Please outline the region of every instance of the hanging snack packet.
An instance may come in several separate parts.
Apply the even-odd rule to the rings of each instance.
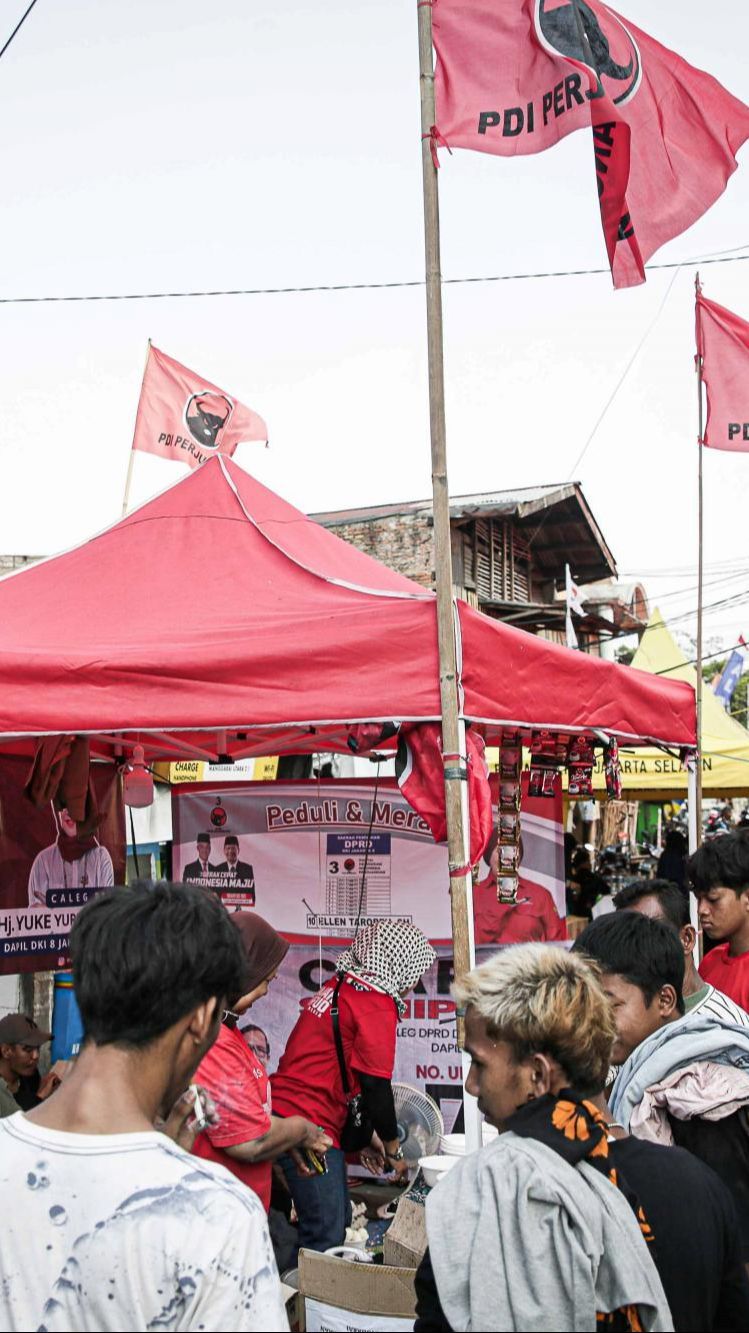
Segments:
[[[604,763],[607,797],[613,800],[620,800],[622,796],[622,789],[621,766],[619,758],[618,743],[613,737],[604,748]]]
[[[574,737],[570,744],[567,757],[569,765],[588,765],[592,768],[595,762],[595,756],[592,742],[585,736]]]
[[[497,887],[497,898],[500,903],[504,905],[517,905],[518,879],[517,874],[509,874],[503,873],[498,876]]]
[[[518,842],[520,832],[519,823],[519,817],[516,812],[508,813],[504,812],[500,812],[499,819],[499,839],[500,845],[505,844],[514,844]]]
[[[519,850],[518,845],[514,844],[500,844],[499,851],[499,860],[500,874],[510,871],[517,871],[519,860]]]
[[[500,808],[501,812],[506,813],[517,812],[520,807],[521,787],[519,778],[511,780],[500,780],[499,794],[500,800]]]
[[[568,796],[576,798],[587,798],[593,796],[593,785],[592,766],[581,764],[569,764]]]

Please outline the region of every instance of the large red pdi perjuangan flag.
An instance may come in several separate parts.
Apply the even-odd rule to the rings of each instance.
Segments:
[[[150,344],[136,420],[133,448],[185,463],[195,469],[216,453],[232,456],[239,442],[268,441],[267,425],[258,414],[218,387]]]
[[[735,154],[749,135],[749,108],[726,91],[712,76],[695,68],[597,0],[433,0],[433,37],[436,50],[436,129],[448,145],[506,156],[541,152],[584,125],[592,128],[596,177],[606,246],[615,288],[644,282],[644,264],[663,244],[691,226],[720,196],[737,165]]]
[[[706,387],[708,411],[702,443],[711,448],[729,451],[749,452],[749,324],[732,312],[698,294],[696,302],[696,333],[698,354],[702,361],[702,377]]]

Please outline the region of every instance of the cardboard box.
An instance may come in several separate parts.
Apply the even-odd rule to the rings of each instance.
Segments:
[[[299,1255],[299,1286],[301,1313],[301,1329],[311,1333],[346,1333],[350,1330],[365,1330],[370,1333],[399,1333],[414,1329],[415,1308],[414,1270],[370,1263],[357,1263],[302,1249]]]
[[[384,1264],[397,1267],[417,1268],[427,1248],[425,1202],[430,1191],[420,1171],[409,1188],[400,1198],[393,1221],[385,1234],[383,1243]]]

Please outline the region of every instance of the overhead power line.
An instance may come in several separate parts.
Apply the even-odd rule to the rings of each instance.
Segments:
[[[19,31],[29,14],[38,0],[32,0],[23,15],[0,50],[0,59],[4,55],[10,45]]]
[[[711,654],[703,655],[702,662],[704,664],[717,658],[727,657],[735,650],[746,645],[741,643],[737,643],[729,648],[725,648]],[[697,665],[698,658],[690,659],[685,663],[678,664],[669,668],[661,669],[653,673],[657,675],[666,674],[679,670],[685,665]]]
[[[659,605],[663,602],[689,596],[698,590],[697,584],[680,589],[670,589],[661,593],[648,596],[648,601],[655,605]],[[713,579],[708,579],[703,582],[703,588],[713,588],[742,580],[746,580],[749,575],[749,571],[746,567],[733,573],[720,576]]]
[[[148,292],[25,296],[0,296],[0,305],[134,301],[280,295],[354,291],[420,288],[425,286],[425,279],[395,281],[220,289],[157,291]],[[586,269],[545,271],[447,278],[442,279],[442,285],[481,284],[602,275],[610,275],[610,268],[589,268]],[[727,254],[646,265],[646,271],[679,269],[694,264],[703,265],[740,262],[749,259],[749,254]],[[745,245],[736,249],[749,248]]]

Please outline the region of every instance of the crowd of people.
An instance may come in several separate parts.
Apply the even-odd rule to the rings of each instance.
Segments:
[[[6,1329],[287,1329],[278,1271],[277,1195],[297,1214],[296,1245],[323,1251],[343,1240],[348,1214],[346,1155],[357,1150],[370,1170],[405,1178],[391,1085],[399,1017],[407,994],[435,959],[422,931],[404,923],[380,921],[363,927],[317,994],[305,1002],[274,1074],[268,1076],[268,1037],[249,1017],[253,1003],[268,991],[289,947],[256,912],[227,913],[216,896],[190,883],[134,886],[97,895],[80,911],[71,936],[72,967],[85,1036],[80,1054],[52,1096],[37,1080],[38,1051],[51,1036],[21,1014],[0,1021],[0,1188],[7,1201],[0,1248],[0,1320]],[[471,1061],[466,1087],[499,1135],[488,1146],[457,1161],[425,1200],[428,1247],[416,1276],[418,1330],[746,1329],[749,1314],[749,830],[704,844],[686,865],[708,949],[697,969],[687,889],[666,878],[633,882],[615,895],[612,911],[591,920],[570,949],[533,941],[501,950],[454,985]]]

